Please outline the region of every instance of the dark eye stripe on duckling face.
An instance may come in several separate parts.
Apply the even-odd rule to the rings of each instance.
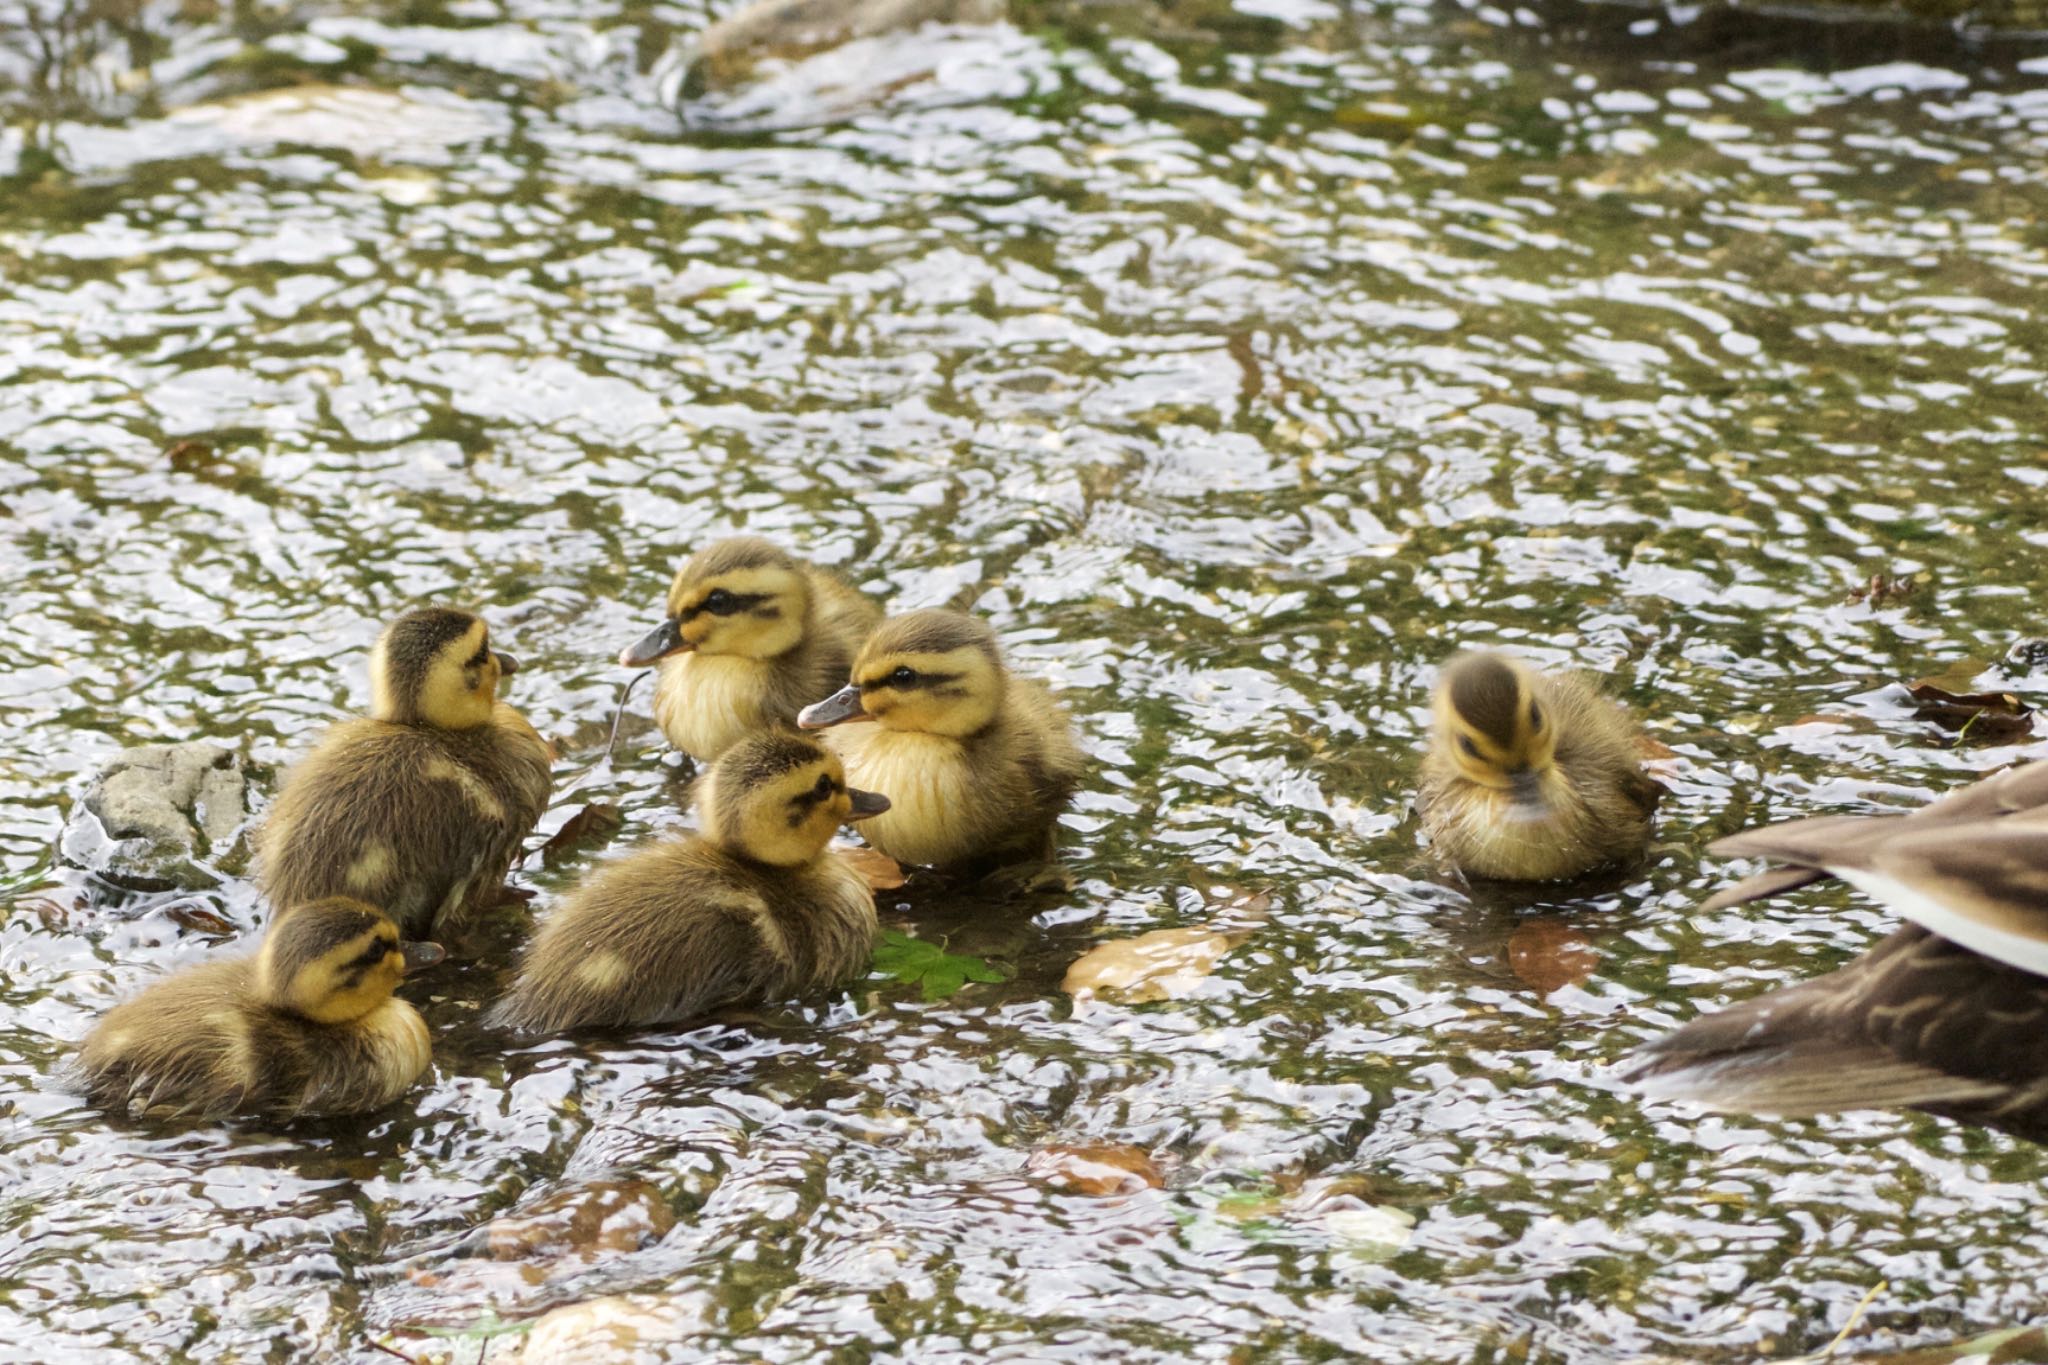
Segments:
[[[835,779],[828,773],[822,773],[813,785],[789,798],[786,804],[789,808],[788,822],[791,828],[799,827],[810,818],[817,806],[834,798],[846,790],[844,782]]]
[[[774,593],[739,593],[718,587],[708,593],[694,605],[680,612],[676,619],[680,622],[687,622],[707,613],[727,617],[749,612],[763,619],[778,619],[781,615],[781,607],[763,605],[774,602]]]
[[[859,687],[863,693],[885,690],[904,692],[936,689],[959,681],[964,675],[957,673],[945,673],[915,670],[905,666],[897,666],[886,673],[861,681]]]

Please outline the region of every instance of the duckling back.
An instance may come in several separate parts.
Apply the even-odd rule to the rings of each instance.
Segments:
[[[258,884],[276,907],[287,907],[331,896],[357,897],[385,907],[407,936],[421,938],[456,932],[471,914],[491,902],[526,836],[545,812],[552,764],[545,744],[513,707],[498,702],[492,724],[460,730],[362,719],[336,725],[288,775],[258,834]]]
[[[868,965],[877,923],[871,890],[841,859],[827,855],[795,867],[774,867],[735,857],[697,835],[659,841],[599,869],[552,912],[537,932],[510,991],[491,1016],[496,1025],[532,1035],[584,1028],[649,1026],[687,1019],[723,1005],[802,994],[857,975]]]
[[[1422,768],[1416,805],[1434,852],[1467,876],[1506,880],[1564,880],[1639,857],[1647,847],[1661,786],[1642,772],[1634,725],[1619,705],[1577,674],[1546,675],[1498,655],[1478,655],[1453,663],[1437,693],[1438,724]]]

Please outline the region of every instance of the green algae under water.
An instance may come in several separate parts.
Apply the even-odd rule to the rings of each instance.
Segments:
[[[695,2],[59,6],[0,2],[0,873],[0,1338],[44,1361],[378,1359],[373,1336],[425,1359],[509,1356],[493,1325],[605,1293],[650,1294],[696,1324],[672,1360],[1750,1360],[1822,1349],[1880,1280],[1851,1348],[1933,1344],[2030,1322],[2048,1308],[2040,1151],[1913,1116],[1772,1123],[1640,1107],[1602,1077],[1633,1042],[1715,1005],[1839,965],[1889,921],[1840,888],[1705,917],[1711,836],[1775,817],[1921,800],[2030,750],[1953,744],[1890,688],[2046,631],[2048,58],[1923,32],[1615,9],[1363,8],[1274,0],[1172,14],[1108,5],[844,52],[674,112],[679,50],[710,16]],[[676,785],[643,718],[600,768],[621,646],[639,634],[685,546],[740,527],[798,546],[899,607],[968,600],[996,621],[1018,666],[1063,688],[1099,766],[1065,836],[1075,887],[1006,905],[950,894],[885,895],[886,921],[1009,973],[935,1001],[894,980],[655,1035],[504,1049],[475,1021],[525,923],[602,853],[523,872],[540,900],[506,910],[477,961],[426,978],[436,1076],[394,1111],[282,1132],[114,1124],[49,1084],[63,1051],[119,996],[212,950],[193,905],[246,930],[261,918],[248,890],[121,900],[53,865],[55,835],[84,775],[120,745],[205,735],[275,768],[366,697],[364,651],[383,617],[426,598],[482,606],[524,665],[509,694],[563,749],[553,830],[593,798],[621,805],[629,838],[677,824]],[[1433,666],[1465,642],[1602,671],[1676,757],[1654,857],[1632,876],[1579,892],[1463,895],[1420,863],[1406,804]],[[1226,903],[1268,896],[1267,918],[1187,1000],[1077,1007],[1058,987],[1096,941],[1209,922]],[[514,1268],[479,1255],[492,1217],[600,1178],[649,1182],[676,1218],[654,1245]],[[1165,1186],[1103,1199],[1048,1184],[1033,1151],[1096,1142],[1150,1152]],[[2038,699],[2048,671],[2023,652],[2003,680]],[[1849,598],[1874,576],[1912,573],[1910,597]]]

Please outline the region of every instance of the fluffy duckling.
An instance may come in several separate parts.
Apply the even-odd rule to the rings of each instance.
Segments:
[[[887,799],[848,787],[839,758],[812,740],[792,732],[769,731],[728,747],[699,788],[700,833],[652,842],[592,873],[542,925],[524,957],[518,979],[492,1016],[498,1025],[531,1035],[588,1027],[647,1026],[682,1020],[726,1004],[780,998],[822,988],[860,973],[869,962],[878,922],[871,890],[847,862],[826,851],[839,824],[887,811]]]
[[[1761,899],[1831,876],[1846,880],[1911,922],[1847,965],[1814,981],[1772,992],[1694,1021],[1632,1053],[1620,1075],[1647,1093],[1725,1111],[1800,1117],[1851,1109],[1916,1109],[2048,1143],[2048,819],[2048,763],[2002,772],[1906,815],[1820,817],[1741,833],[1712,845],[1716,853],[1767,858],[1784,865],[1753,876],[1708,901],[1706,909]]]
[[[413,1007],[393,994],[407,968],[438,960],[441,950],[430,942],[401,946],[398,928],[384,913],[356,899],[332,898],[297,907],[275,921],[255,956],[203,964],[178,973],[113,1009],[85,1040],[76,1061],[86,1095],[98,1106],[135,1116],[216,1119],[239,1116],[284,1120],[304,1115],[356,1113],[381,1108],[409,1089],[428,1067],[431,1050],[427,1026]]]
[[[1664,788],[1642,772],[1633,726],[1622,709],[1578,675],[1545,675],[1506,654],[1485,652],[1461,656],[1445,668],[1435,693],[1433,739],[1423,763],[1417,808],[1434,850],[1461,873],[1472,878],[1537,881],[1569,879],[1642,856],[1651,834],[1653,811]]]
[[[495,699],[500,676],[516,671],[515,661],[490,649],[487,625],[473,614],[442,608],[424,608],[401,615],[384,630],[371,655],[372,715],[333,726],[289,773],[258,834],[259,885],[275,906],[287,908],[338,894],[381,904],[409,938],[426,938],[457,931],[471,913],[492,903],[522,842],[546,809],[552,759],[547,746],[517,710]]]
[[[799,714],[799,725],[814,729],[870,720],[875,723],[834,732],[834,742],[854,782],[889,793],[892,809],[863,828],[869,844],[902,862],[952,868],[984,861],[1053,856],[1056,818],[1082,778],[1085,761],[1065,714],[1042,684],[1014,677],[1006,668],[993,631],[983,621],[956,611],[929,608],[889,619],[866,641],[853,665],[850,685]]]
[[[670,743],[694,759],[711,763],[737,740],[762,729],[791,727],[800,708],[841,681],[862,638],[881,617],[878,606],[840,581],[758,537],[736,537],[712,543],[684,562],[673,579],[663,623],[620,655],[621,665],[636,667],[659,662],[653,714]]]

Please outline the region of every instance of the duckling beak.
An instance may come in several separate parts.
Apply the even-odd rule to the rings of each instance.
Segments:
[[[404,943],[400,950],[407,972],[417,971],[440,963],[448,956],[443,946],[431,941],[415,940]]]
[[[669,617],[635,644],[622,651],[618,662],[624,667],[642,667],[675,653],[690,649],[694,646],[681,636],[679,620]]]
[[[516,659],[504,653],[494,651],[493,653],[502,675],[509,676],[515,674],[520,670]]]
[[[828,698],[805,707],[797,716],[799,727],[807,729],[820,729],[843,723],[873,720],[863,707],[860,690],[857,685],[849,685]],[[875,797],[884,801],[882,809],[886,809],[886,799]]]
[[[1541,819],[1547,812],[1543,796],[1540,776],[1534,769],[1526,768],[1509,773],[1510,785],[1511,810],[1518,819]]]
[[[884,813],[892,807],[887,796],[848,787],[847,793],[851,801],[851,810],[846,818],[848,822],[854,822]]]

